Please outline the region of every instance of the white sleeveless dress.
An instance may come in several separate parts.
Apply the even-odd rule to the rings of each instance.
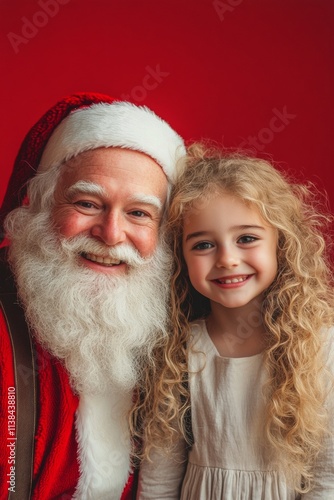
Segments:
[[[160,456],[157,452],[153,456],[153,464],[145,463],[141,467],[138,498],[142,500],[177,500],[295,500],[299,498],[306,500],[334,500],[334,449],[333,438],[328,440],[326,448],[320,458],[316,470],[316,488],[311,492],[301,497],[287,486],[284,476],[276,470],[274,457],[266,447],[264,436],[264,412],[265,402],[261,391],[267,375],[263,366],[263,354],[242,358],[225,358],[220,356],[209,336],[204,321],[198,321],[193,327],[193,340],[189,358],[189,370],[193,435],[194,443],[187,458],[183,439],[176,447],[174,457]],[[180,463],[185,456],[188,463]]]

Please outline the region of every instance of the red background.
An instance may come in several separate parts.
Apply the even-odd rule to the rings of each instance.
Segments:
[[[332,209],[334,205],[333,141],[334,0],[51,0],[0,0],[1,98],[2,117],[0,125],[1,149],[1,173],[0,202],[3,197],[17,150],[26,132],[45,111],[63,96],[76,91],[95,91],[129,99],[139,104],[146,104],[168,121],[188,141],[209,137],[229,147],[253,143],[253,153],[269,156],[283,168],[304,179],[310,179],[321,189],[327,189]],[[275,117],[281,113],[285,114],[284,120]]]

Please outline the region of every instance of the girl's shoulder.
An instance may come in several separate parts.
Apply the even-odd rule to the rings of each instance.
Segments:
[[[334,324],[333,326],[322,330],[321,334],[322,338],[322,341],[325,348],[332,350],[334,341]]]
[[[200,319],[193,321],[190,323],[190,327],[193,334],[197,334],[198,335],[202,333],[204,331],[206,331],[206,324],[205,319]]]
[[[332,369],[332,372],[334,370],[333,366],[334,362],[334,326],[332,326],[322,332],[322,337],[323,341],[322,348],[323,346],[323,351],[327,366]]]
[[[206,323],[204,319],[200,319],[190,323],[190,328],[191,332],[189,344],[190,347],[195,347],[193,346],[197,345],[203,341],[203,337],[205,338],[207,334]]]

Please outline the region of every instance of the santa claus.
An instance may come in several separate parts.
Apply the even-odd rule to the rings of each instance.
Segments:
[[[169,279],[171,268],[171,255],[159,232],[177,161],[185,152],[182,139],[167,124],[148,109],[97,94],[76,94],[59,102],[41,118],[28,134],[18,155],[1,213],[9,246],[2,250],[0,298],[1,415],[1,499],[15,493],[17,498],[48,499],[108,499],[131,498],[131,443],[127,418],[132,402],[134,387],[143,367],[150,362],[152,350],[167,333]]]

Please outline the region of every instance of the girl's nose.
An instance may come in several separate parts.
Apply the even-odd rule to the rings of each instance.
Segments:
[[[222,267],[228,269],[238,266],[240,262],[239,254],[237,249],[225,246],[222,246],[219,250],[217,254],[217,258],[216,265],[218,267]]]

